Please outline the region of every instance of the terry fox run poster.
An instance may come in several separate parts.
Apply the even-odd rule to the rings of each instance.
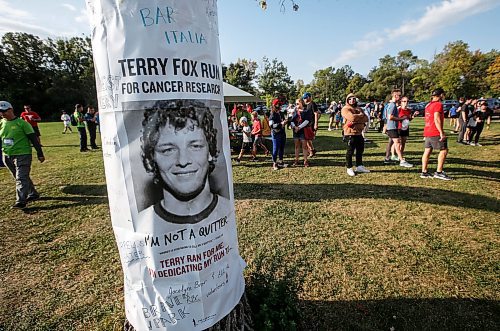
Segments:
[[[228,134],[223,101],[217,18],[217,4],[215,0],[86,0],[91,24],[104,160],[112,222],[123,267],[126,317],[137,330],[202,330],[211,326],[228,314],[239,301],[244,291],[243,269],[245,265],[238,252]]]

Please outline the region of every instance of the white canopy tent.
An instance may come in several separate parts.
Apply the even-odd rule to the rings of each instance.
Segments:
[[[264,102],[261,99],[251,94],[236,87],[225,82],[223,82],[224,103],[255,103]]]

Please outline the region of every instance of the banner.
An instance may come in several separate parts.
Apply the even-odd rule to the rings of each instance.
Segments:
[[[217,0],[133,0],[86,0],[91,25],[104,161],[111,217],[123,268],[126,317],[137,330],[202,330],[211,326],[228,314],[239,301],[244,291],[243,269],[245,265],[238,252],[227,119],[223,105],[222,74],[219,49],[217,7]]]

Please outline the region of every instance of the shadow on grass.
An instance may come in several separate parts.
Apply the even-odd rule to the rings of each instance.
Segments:
[[[107,189],[106,185],[102,184],[103,185],[99,185],[95,184],[97,185],[69,185],[62,187],[61,191],[66,194],[78,195],[87,196],[96,196],[107,197]]]
[[[500,212],[500,201],[490,197],[461,192],[423,187],[411,187],[399,185],[381,185],[349,183],[341,184],[282,184],[278,185],[272,184],[250,183],[234,183],[235,199],[263,199],[268,200],[285,198],[291,200],[309,202],[320,202],[324,200],[341,199],[355,199],[364,198],[383,199],[392,199],[405,201],[415,201],[439,205],[446,205],[456,207],[463,207],[496,212]]]
[[[423,299],[390,298],[379,300],[342,301],[299,301],[298,306],[302,316],[299,330],[492,330],[497,329],[500,324],[499,301],[467,298]]]
[[[482,170],[465,168],[447,167],[445,164],[444,171],[451,177],[455,179],[462,178],[478,178],[490,181],[500,182],[500,172],[484,171]],[[408,173],[408,169],[397,166],[396,170],[395,168],[380,169],[376,169],[370,168],[371,172],[376,173]],[[429,165],[429,172],[433,172],[436,166],[437,165]],[[371,163],[367,162],[368,166]]]
[[[28,213],[33,213],[44,210],[51,210],[69,208],[81,205],[90,205],[107,204],[108,201],[106,185],[70,185],[62,187],[61,191],[66,194],[70,194],[73,196],[58,195],[60,196],[43,196],[37,201],[54,201],[54,203],[42,206],[37,206],[37,202],[30,204],[28,208],[23,209],[23,212]]]

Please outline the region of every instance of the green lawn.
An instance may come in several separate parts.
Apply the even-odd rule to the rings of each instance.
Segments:
[[[365,165],[372,173],[351,178],[345,173],[344,158],[345,150],[338,131],[328,132],[323,121],[315,144],[318,152],[309,169],[301,167],[272,171],[270,162],[243,162],[233,167],[240,251],[249,266],[246,272],[249,295],[255,310],[256,329],[289,330],[295,325],[304,330],[414,330],[498,329],[500,325],[500,202],[500,123],[493,123],[490,130],[484,132],[480,147],[457,145],[454,135],[450,137],[450,153],[444,169],[454,180],[419,179],[420,159],[423,149],[421,134],[422,118],[414,120],[406,158],[418,166],[412,169],[383,165],[386,137],[371,131],[368,137],[374,142],[365,149]],[[0,203],[0,330],[120,330],[124,319],[122,273],[110,220],[101,151],[79,153],[77,133],[62,135],[62,123],[41,123],[42,140],[47,162],[33,164],[32,178],[43,198],[22,211],[9,209],[15,200],[14,181],[5,168],[0,168],[0,185],[2,192]],[[430,170],[434,171],[437,157],[433,154]],[[290,162],[292,149],[289,140],[287,151]]]

